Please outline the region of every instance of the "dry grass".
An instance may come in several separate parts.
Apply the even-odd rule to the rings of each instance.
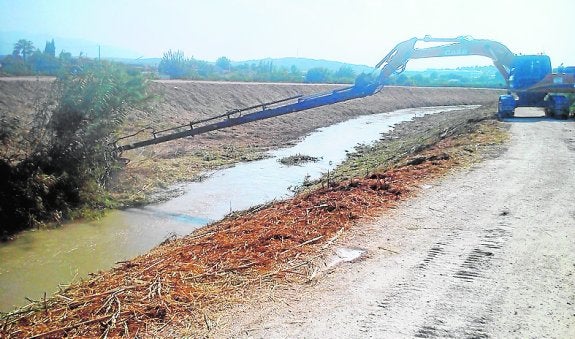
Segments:
[[[192,151],[187,151],[176,148],[169,154],[141,153],[132,152],[126,165],[116,175],[110,188],[112,196],[120,205],[131,206],[147,204],[162,199],[163,195],[158,193],[166,193],[166,189],[177,183],[203,180],[202,174],[209,171],[224,168],[240,162],[253,161],[262,159],[266,156],[264,152],[250,147],[234,147],[230,146],[219,149],[202,148]]]

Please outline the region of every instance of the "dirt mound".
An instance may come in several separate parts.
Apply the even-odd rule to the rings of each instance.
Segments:
[[[24,118],[29,118],[39,104],[47,99],[48,94],[51,87],[52,81],[47,81],[43,78],[36,80],[36,78],[17,79],[11,78],[0,78],[0,117],[5,116],[16,116]]]

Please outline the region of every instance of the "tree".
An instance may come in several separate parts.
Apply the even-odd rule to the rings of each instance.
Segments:
[[[54,39],[52,39],[51,42],[46,41],[45,49],[44,50],[44,54],[54,57],[55,57],[56,50],[55,45]]]
[[[26,63],[24,61],[20,56],[8,55],[2,59],[2,67],[0,70],[4,73],[17,76],[22,75],[29,75],[31,72],[29,65]]]
[[[402,73],[402,74],[397,75],[397,77],[395,77],[395,83],[398,85],[409,86],[413,85],[413,84],[409,77],[406,75]]]
[[[331,72],[326,68],[320,67],[316,67],[308,70],[305,77],[305,82],[310,83],[323,83],[328,82],[329,78],[330,78]]]
[[[200,76],[205,79],[211,77],[215,72],[215,66],[207,61],[195,60],[192,62],[194,66],[193,69],[194,73],[192,74],[196,74]]]
[[[411,79],[412,85],[419,86],[423,86],[427,85],[427,83],[422,75],[418,73],[418,74],[413,75],[410,79]]]
[[[222,70],[229,71],[231,70],[231,61],[227,57],[223,56],[216,60],[216,66]]]
[[[353,82],[356,76],[355,72],[351,66],[345,65],[343,67],[342,65],[334,75],[336,77],[336,81],[341,82]]]
[[[27,61],[27,57],[33,53],[35,49],[32,42],[29,40],[24,39],[20,39],[14,46],[13,55],[15,56],[19,56],[21,55],[24,61]]]
[[[99,63],[88,60],[80,60],[74,67],[63,71],[53,85],[52,97],[34,113],[33,122],[23,126],[14,126],[13,120],[5,122],[0,126],[3,131],[2,140],[4,144],[19,145],[17,152],[0,156],[0,176],[6,179],[0,182],[0,234],[8,234],[23,228],[33,226],[40,221],[69,216],[73,209],[85,206],[95,209],[107,206],[103,189],[110,177],[112,169],[117,165],[113,144],[117,130],[122,124],[129,110],[143,104],[147,98],[145,80],[141,75],[131,74],[124,67],[103,62]]]
[[[290,70],[290,74],[296,76],[301,76],[301,72],[298,68],[297,66],[293,65],[291,65]]]
[[[60,68],[60,63],[58,59],[53,56],[49,54],[40,52],[40,50],[35,51],[29,58],[28,62],[31,66],[33,71],[37,74],[55,75]]]
[[[184,52],[180,50],[176,51],[169,50],[168,52],[164,53],[163,57],[158,67],[158,71],[163,74],[169,75],[172,78],[183,78],[187,71],[188,66],[189,62],[185,57]]]
[[[69,63],[72,59],[72,54],[69,52],[67,52],[63,50],[60,53],[58,59],[59,57],[60,62],[65,63]]]

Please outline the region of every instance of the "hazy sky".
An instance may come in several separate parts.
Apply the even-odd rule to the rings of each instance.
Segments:
[[[397,43],[415,36],[453,37],[463,35],[496,40],[508,46],[513,52],[526,54],[545,53],[551,56],[553,64],[575,65],[575,45],[574,40],[575,0],[392,0],[129,0],[0,0],[0,31],[19,31],[33,33],[46,33],[52,36],[87,39],[98,43],[123,47],[136,51],[144,57],[159,57],[169,49],[181,49],[189,56],[212,61],[223,55],[233,60],[241,60],[293,56],[334,60],[373,66]],[[487,59],[478,58],[467,61],[487,64],[491,61]],[[445,67],[445,60],[437,63]]]

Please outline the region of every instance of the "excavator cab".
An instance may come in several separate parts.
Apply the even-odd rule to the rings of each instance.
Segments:
[[[512,62],[509,78],[509,87],[512,91],[517,92],[517,107],[533,106],[538,107],[545,107],[544,98],[545,100],[546,93],[536,92],[522,92],[526,89],[541,81],[548,74],[552,72],[551,62],[549,56],[545,55],[521,55],[519,56],[515,56]]]
[[[512,62],[509,79],[510,81],[510,88],[513,90],[521,90],[526,89],[540,81],[548,74],[552,72],[551,62],[549,56],[545,55],[521,55],[519,56],[515,56]]]

